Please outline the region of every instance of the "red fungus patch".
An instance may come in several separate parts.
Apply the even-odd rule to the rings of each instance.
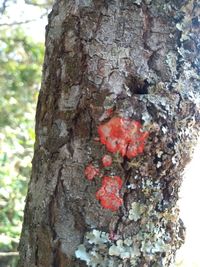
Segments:
[[[104,155],[102,159],[103,166],[106,167],[113,165],[112,164],[112,157],[109,155]]]
[[[85,169],[84,173],[85,175],[88,180],[93,180],[95,176],[99,174],[99,169],[95,168],[92,164],[89,164]]]
[[[137,156],[137,155],[142,153],[144,149],[145,142],[148,136],[148,132],[143,132],[142,130],[142,126],[140,122],[124,118],[118,117],[114,117],[107,122],[108,123],[103,124],[98,127],[98,135],[99,133],[101,143],[105,145],[108,151],[112,152],[113,153],[119,152],[123,157],[126,156],[130,159],[131,158]]]
[[[123,182],[121,178],[117,176],[111,177],[105,176],[104,178],[103,176],[102,186],[96,193],[96,197],[100,202],[100,203],[104,208],[109,209],[112,211],[117,211],[122,204],[123,204],[123,200],[119,195],[119,190],[121,189]]]

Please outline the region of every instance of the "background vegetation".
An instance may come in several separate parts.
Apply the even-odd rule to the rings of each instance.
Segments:
[[[0,207],[1,211],[0,216],[0,250],[4,251],[11,250],[16,250],[20,233],[23,214],[24,200],[26,193],[28,179],[30,176],[31,161],[34,141],[34,119],[35,107],[39,86],[41,74],[41,68],[43,57],[43,44],[35,43],[19,28],[1,31],[0,46],[0,104],[1,108],[0,113],[0,168]]]
[[[40,1],[28,0],[24,1],[18,0],[16,1],[8,0],[6,1],[0,1],[0,266],[6,267],[9,266],[16,266],[16,261],[11,257],[7,258],[5,252],[16,252],[19,240],[23,218],[23,212],[28,181],[29,181],[31,168],[31,161],[33,153],[34,137],[34,119],[36,106],[36,102],[40,86],[44,47],[43,42],[34,41],[30,36],[34,33],[27,30],[27,24],[46,16],[53,1]],[[17,7],[22,4],[34,8],[39,8],[38,14],[34,17],[29,19],[21,17],[13,16],[11,7],[15,5]]]

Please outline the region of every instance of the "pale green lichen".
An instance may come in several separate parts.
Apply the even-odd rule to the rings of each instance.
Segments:
[[[157,227],[156,228],[154,224],[154,230],[150,233],[151,234],[147,233],[143,236],[145,237],[143,241],[142,239],[141,246],[141,250],[145,256],[146,254],[147,256],[151,254],[152,255],[159,252],[164,252],[169,251],[170,247],[170,246],[166,241],[166,235],[162,228]]]
[[[132,238],[127,238],[123,240],[121,239],[117,240],[116,243],[111,242],[108,237],[107,233],[95,229],[90,232],[86,233],[84,244],[79,245],[75,253],[76,258],[86,262],[87,266],[96,267],[96,266],[107,267],[117,267],[122,266],[119,260],[123,261],[128,259],[133,262],[137,262],[134,260],[141,255],[140,249],[136,243],[134,245]]]
[[[168,65],[170,69],[172,76],[175,76],[177,72],[177,57],[175,53],[173,52],[169,52],[166,57],[166,62]]]
[[[97,266],[106,267],[106,266],[110,267],[115,266],[117,267],[114,263],[113,259],[109,258],[105,252],[106,252],[110,243],[110,241],[107,233],[95,229],[90,232],[86,232],[84,244],[80,245],[75,252],[75,256],[79,259],[86,262],[87,266],[95,267]]]
[[[142,114],[142,119],[144,123],[143,122],[143,126],[144,128],[147,124],[147,126],[151,124],[152,122],[152,118],[149,113],[145,112]]]
[[[125,239],[124,241],[120,239],[121,240],[117,240],[116,244],[113,244],[109,249],[109,255],[114,256],[116,256],[122,259],[132,259],[136,257],[140,256],[141,253],[137,245],[133,245],[133,241],[129,238],[130,239]]]
[[[84,261],[88,264],[90,263],[90,256],[87,252],[85,246],[82,244],[78,246],[78,248],[75,252],[76,259],[77,258],[78,258]]]
[[[138,221],[141,217],[141,216],[145,211],[146,210],[145,206],[140,204],[141,203],[135,202],[134,201],[131,205],[131,209],[129,211],[129,219],[131,220]]]
[[[94,229],[92,232],[87,232],[86,237],[86,238],[90,244],[100,245],[104,244],[108,242],[110,242],[108,236],[108,234],[104,232],[99,231]]]
[[[124,266],[123,263],[129,262],[132,267],[138,266],[141,256],[145,258],[147,263],[153,259],[157,262],[158,266],[165,266],[166,262],[162,255],[164,253],[170,257],[172,242],[170,233],[167,229],[170,222],[173,226],[175,231],[179,232],[179,225],[177,222],[178,216],[177,218],[178,211],[175,207],[165,212],[160,212],[156,211],[155,206],[156,204],[162,197],[158,191],[159,186],[150,181],[143,181],[143,186],[145,190],[148,186],[152,190],[148,205],[135,202],[132,203],[131,208],[129,212],[129,216],[132,215],[131,219],[136,221],[141,220],[140,225],[140,230],[136,233],[125,238],[120,237],[120,239],[113,241],[109,239],[109,234],[105,232],[94,229],[90,232],[87,232],[85,236],[84,243],[78,247],[75,253],[76,258],[85,261],[86,265],[92,267],[115,267]],[[174,244],[178,248],[182,242],[181,238]]]

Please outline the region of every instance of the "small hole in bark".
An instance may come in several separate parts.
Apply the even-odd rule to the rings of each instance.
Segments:
[[[153,161],[153,163],[157,165],[157,163],[162,162],[162,159],[160,158],[156,155]]]
[[[174,144],[172,143],[168,143],[167,146],[169,148],[173,148],[174,146]]]
[[[197,71],[198,75],[200,75],[200,59],[196,59],[195,62],[194,62],[191,64],[193,68],[195,68]],[[200,51],[200,44],[198,48],[197,46],[199,53]]]
[[[194,17],[192,20],[192,25],[195,27],[199,27],[200,26],[200,22],[198,18],[199,17]]]
[[[126,83],[127,86],[130,90],[132,94],[132,95],[137,94],[148,94],[148,88],[150,84],[145,80],[140,79],[139,77],[135,77],[131,75],[130,74],[127,78]]]
[[[164,252],[161,254],[163,258],[166,257],[166,253]]]

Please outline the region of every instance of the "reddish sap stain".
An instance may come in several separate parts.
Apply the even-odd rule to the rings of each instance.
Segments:
[[[94,167],[92,164],[89,164],[85,169],[84,173],[85,175],[88,180],[93,180],[94,177],[99,174],[99,169]]]
[[[123,200],[119,195],[119,191],[121,188],[123,183],[122,179],[118,176],[108,177],[110,176],[104,176],[102,182],[102,186],[96,193],[96,197],[100,202],[100,203],[104,208],[109,209],[112,211],[117,211],[122,204],[123,204]]]
[[[144,149],[145,142],[148,136],[148,132],[143,132],[141,123],[139,121],[135,121],[133,120],[120,117],[114,117],[107,122],[108,123],[103,124],[98,127],[98,133],[100,137],[100,142],[106,146],[107,150],[113,153],[119,152],[123,157],[126,156],[130,159],[131,158],[137,156],[137,155],[142,153]]]
[[[118,235],[113,232],[115,231],[110,231],[109,236],[108,235],[109,240],[114,241],[115,241],[120,237]]]
[[[108,167],[108,166],[112,165],[112,157],[109,155],[104,155],[102,159],[102,162],[104,167]]]

